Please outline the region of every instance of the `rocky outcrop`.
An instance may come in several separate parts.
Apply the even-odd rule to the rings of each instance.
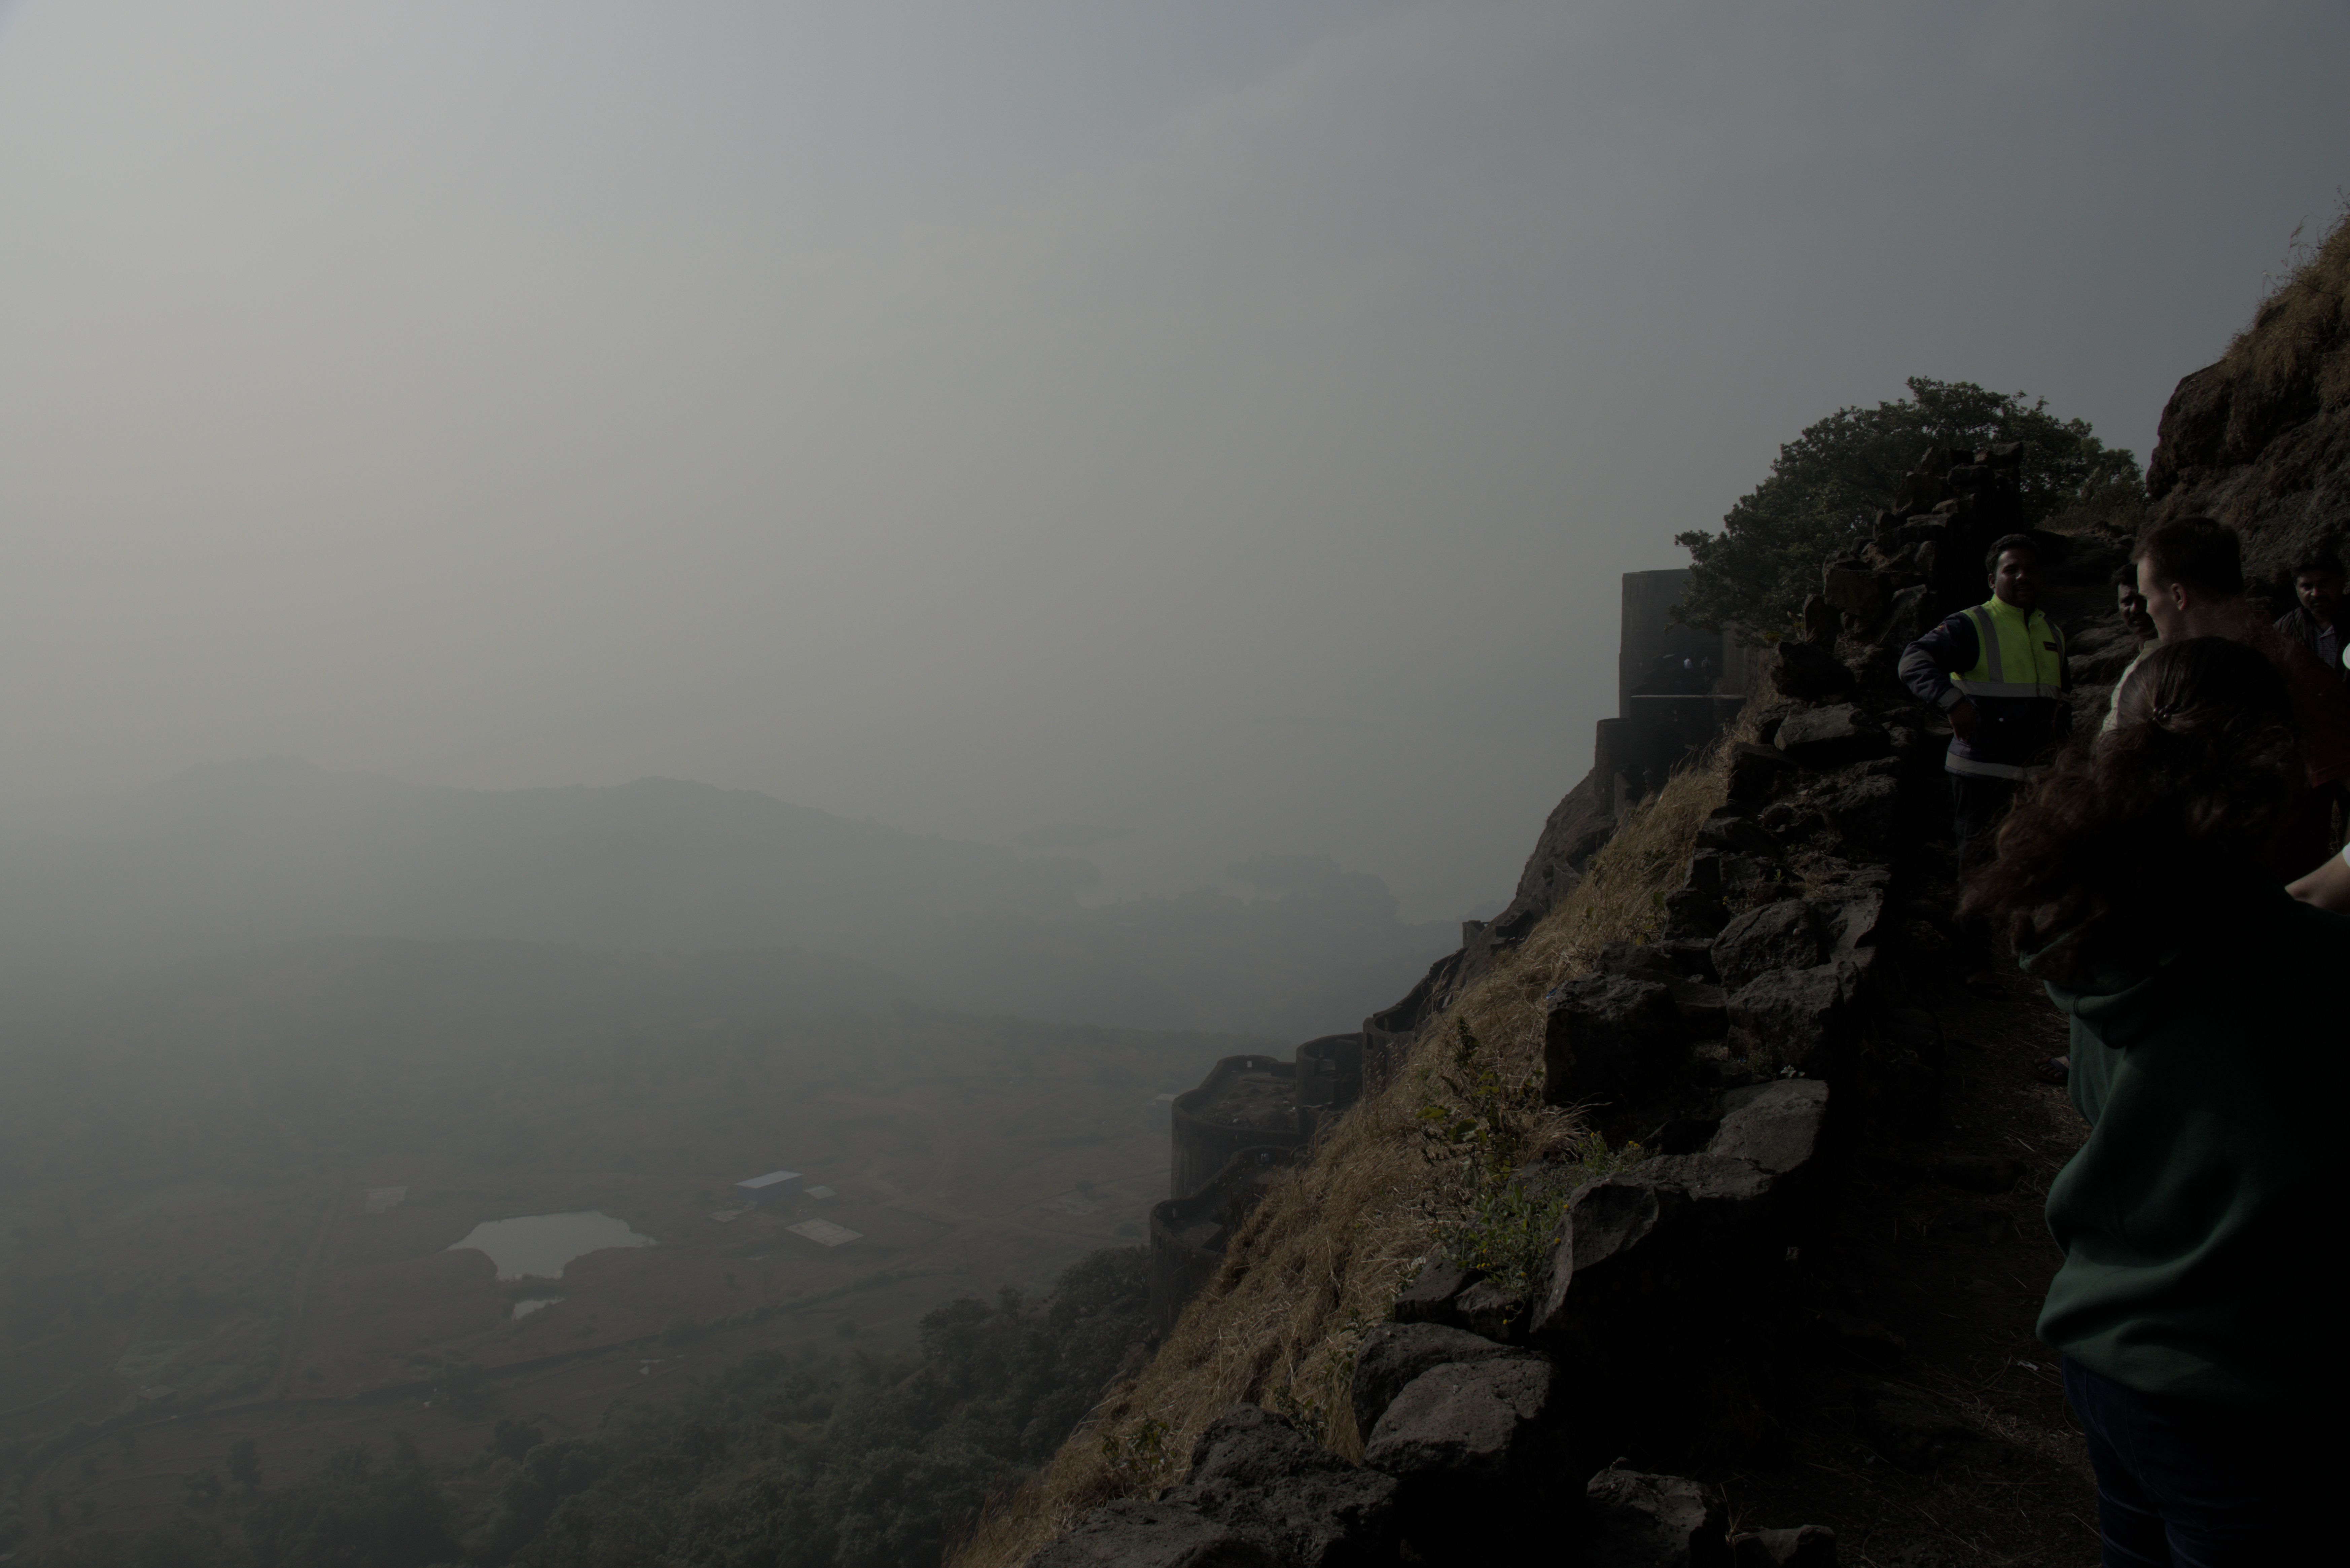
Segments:
[[[2339,548],[2350,534],[2350,220],[2337,225],[2307,264],[2262,305],[2252,323],[2219,361],[2181,379],[2164,410],[2146,477],[2154,523],[2190,515],[2211,515],[2242,534],[2248,574],[2276,584],[2302,551],[2320,544]]]
[[[1697,1453],[1725,1388],[1762,1384],[1824,1347],[1846,1361],[1890,1370],[1906,1354],[1898,1335],[1796,1293],[1793,1270],[1858,1121],[1914,1133],[1934,1127],[1939,1025],[1893,995],[1892,965],[1943,950],[1939,886],[1921,898],[1917,846],[1948,835],[1943,717],[1914,702],[1890,675],[1898,647],[1935,607],[1936,545],[1999,522],[2014,481],[2012,452],[1929,453],[1886,540],[1825,573],[1811,639],[1783,642],[1767,669],[1776,697],[1727,761],[1725,792],[1647,939],[1605,947],[1591,971],[1557,984],[1544,1000],[1545,1098],[1584,1107],[1612,1145],[1637,1156],[1617,1169],[1537,1161],[1516,1173],[1524,1190],[1565,1198],[1537,1266],[1491,1278],[1444,1256],[1428,1259],[1356,1351],[1350,1402],[1365,1464],[1348,1468],[1263,1411],[1228,1414],[1194,1451],[1191,1475],[1146,1510],[1100,1511],[1056,1548],[1096,1553],[1068,1563],[1170,1561],[1436,1562],[1537,1548],[1565,1563],[1833,1563],[1834,1534],[1812,1526],[1728,1532],[1717,1496],[1700,1481],[1607,1460]],[[1365,1075],[1513,948],[1579,873],[1565,839],[1601,821],[1591,795],[1555,818],[1514,903],[1356,1036]],[[1932,1467],[1970,1441],[1963,1424],[1886,1384],[1861,1414],[1875,1446],[1895,1466]],[[1963,1190],[1997,1191],[2017,1175],[1987,1161],[1931,1175]],[[2074,566],[2119,555],[2095,539],[2077,547]]]

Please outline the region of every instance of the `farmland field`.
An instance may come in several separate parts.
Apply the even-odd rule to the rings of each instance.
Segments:
[[[873,971],[795,952],[624,957],[512,944],[331,943],[276,948],[12,1020],[0,1082],[0,1442],[20,1454],[22,1516],[35,1541],[163,1518],[244,1438],[276,1474],[331,1446],[408,1433],[460,1492],[494,1414],[525,1414],[556,1433],[593,1431],[626,1402],[661,1398],[664,1380],[754,1349],[903,1350],[920,1314],[951,1298],[1043,1284],[1085,1251],[1131,1242],[1166,1181],[1165,1093],[1194,1083],[1215,1056],[1265,1042],[961,1017],[906,1005]],[[585,1252],[546,1277],[501,1280],[484,1251],[450,1249],[485,1220],[599,1210],[652,1243]],[[804,1173],[774,1200],[745,1209],[732,1184],[779,1168]],[[813,1219],[858,1233],[833,1246],[790,1229]]]

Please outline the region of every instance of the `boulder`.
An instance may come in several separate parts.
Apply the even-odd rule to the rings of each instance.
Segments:
[[[1592,1096],[1642,1092],[1663,1085],[1687,1058],[1689,1048],[1667,983],[1596,973],[1565,982],[1547,995],[1544,1044],[1545,1096],[1551,1104],[1570,1105]]]
[[[1749,1227],[1765,1217],[1777,1185],[1773,1175],[1749,1159],[1709,1151],[1689,1155],[1655,1157],[1629,1168],[1646,1180],[1677,1187],[1698,1222],[1719,1231]]]
[[[1358,1346],[1353,1379],[1352,1404],[1359,1434],[1369,1435],[1400,1390],[1430,1369],[1443,1365],[1467,1365],[1502,1357],[1523,1356],[1525,1353],[1455,1327],[1431,1323],[1389,1323],[1374,1327]]]
[[[1731,1538],[1731,1561],[1735,1568],[1838,1568],[1835,1532],[1825,1526],[1806,1525],[1793,1528],[1743,1532]]]
[[[1440,1499],[1458,1506],[1537,1480],[1555,1456],[1555,1425],[1552,1418],[1553,1371],[1548,1360],[1522,1355],[1433,1366],[1404,1386],[1378,1420],[1365,1446],[1365,1464],[1402,1480],[1410,1495],[1406,1504],[1425,1506]]]
[[[1839,702],[1794,714],[1780,726],[1774,744],[1803,767],[1825,771],[1890,753],[1891,746],[1883,726],[1870,714],[1853,702]]]
[[[1464,1289],[1452,1303],[1457,1323],[1471,1334],[1497,1343],[1523,1337],[1528,1304],[1523,1293],[1511,1290],[1497,1280],[1487,1277]]]
[[[1194,1445],[1189,1477],[1161,1498],[1162,1502],[1192,1508],[1271,1552],[1281,1563],[1306,1568],[1346,1568],[1393,1559],[1396,1481],[1385,1474],[1351,1465],[1308,1438],[1282,1418],[1253,1406],[1239,1405],[1211,1422]]]
[[[1772,1176],[1785,1177],[1804,1168],[1815,1157],[1825,1125],[1829,1101],[1829,1085],[1814,1079],[1783,1079],[1748,1088],[1729,1091],[1723,1096],[1724,1114],[1719,1127],[1705,1147],[1708,1153],[1749,1161]]]
[[[1575,1559],[1586,1568],[1724,1568],[1731,1562],[1724,1512],[1710,1490],[1686,1478],[1642,1473],[1621,1468],[1619,1463],[1600,1471],[1586,1483],[1583,1551]]]
[[[1886,894],[1881,887],[1860,886],[1840,896],[1817,898],[1807,902],[1823,945],[1822,962],[1853,957],[1863,950],[1874,947],[1885,918]]]
[[[1089,1511],[1068,1533],[1026,1558],[1024,1568],[1278,1568],[1281,1560],[1263,1545],[1191,1508],[1174,1504],[1125,1500]]]
[[[1715,969],[1723,985],[1735,991],[1772,970],[1809,968],[1822,962],[1825,957],[1812,907],[1806,901],[1792,899],[1770,903],[1731,919],[1714,940],[1711,951]]]
[[[1661,1330],[1672,1316],[1713,1295],[1711,1287],[1748,1264],[1776,1231],[1775,1178],[1749,1160],[1711,1154],[1658,1157],[1587,1184],[1577,1192],[1555,1231],[1529,1322],[1529,1335],[1543,1344],[1620,1353],[1622,1340]]]
[[[1752,903],[1782,896],[1785,879],[1782,867],[1771,857],[1752,855],[1732,855],[1723,857],[1721,867],[1724,899],[1736,903]]]
[[[1803,1076],[1831,1077],[1841,1067],[1857,1025],[1860,992],[1868,952],[1809,968],[1771,970],[1733,991],[1729,1001],[1729,1043],[1732,1053],[1773,1072],[1789,1069]]]
[[[1440,1255],[1428,1260],[1412,1282],[1397,1298],[1391,1314],[1399,1324],[1452,1322],[1451,1303],[1480,1274]]]
[[[1726,794],[1731,802],[1759,805],[1767,801],[1797,773],[1797,765],[1789,755],[1773,745],[1740,742],[1731,746]]]
[[[1856,678],[1827,648],[1794,639],[1783,639],[1776,645],[1777,656],[1771,671],[1773,684],[1783,696],[1804,701],[1830,701],[1846,696],[1857,689]]]

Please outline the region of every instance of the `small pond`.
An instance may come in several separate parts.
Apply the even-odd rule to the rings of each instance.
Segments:
[[[448,1251],[473,1249],[491,1257],[498,1281],[509,1281],[526,1277],[560,1278],[566,1263],[592,1251],[655,1245],[654,1239],[632,1231],[626,1221],[598,1211],[580,1211],[483,1221]]]

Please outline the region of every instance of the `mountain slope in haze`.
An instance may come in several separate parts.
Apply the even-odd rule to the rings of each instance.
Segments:
[[[0,847],[0,929],[14,950],[111,961],[170,960],[249,943],[321,935],[437,939],[502,938],[623,949],[813,945],[915,918],[987,910],[1066,911],[1095,874],[1087,863],[901,832],[749,793],[654,777],[615,787],[489,792],[438,787],[270,759],[193,770],[120,803],[10,835]]]
[[[321,938],[523,940],[613,950],[685,950],[791,947],[848,954],[893,971],[937,1004],[1059,1021],[1306,1034],[1349,1027],[1404,987],[1453,940],[1449,926],[1404,924],[1383,883],[1313,857],[1234,868],[1267,896],[1243,898],[1211,890],[1087,909],[1076,895],[1097,877],[1088,861],[904,832],[750,793],[659,778],[612,787],[487,792],[430,786],[274,759],[197,769],[122,801],[16,822],[0,834],[0,980],[81,984],[260,942]]]

